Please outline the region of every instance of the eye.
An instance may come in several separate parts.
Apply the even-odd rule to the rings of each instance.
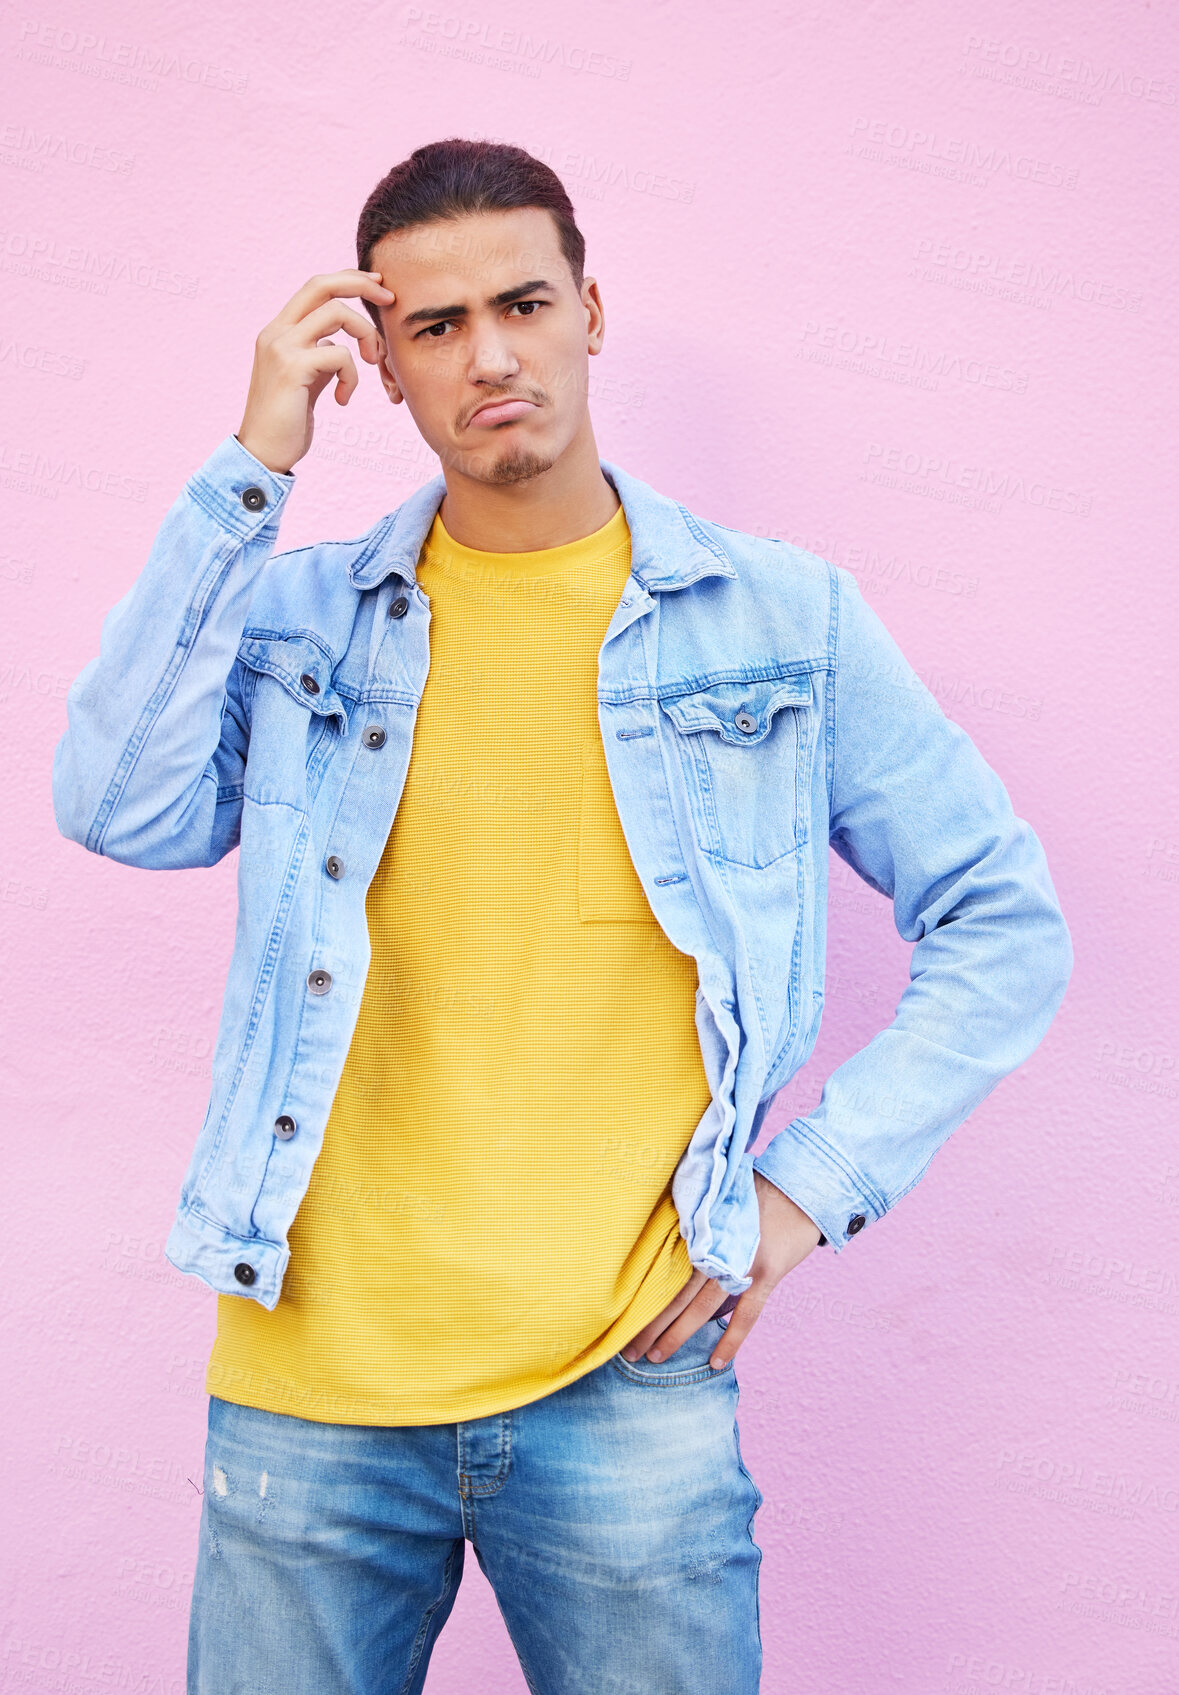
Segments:
[[[441,335],[435,335],[436,331],[444,330],[448,324],[453,324],[454,320],[443,320],[430,325],[415,335],[414,339],[421,339],[426,336],[435,339],[442,339]]]
[[[548,303],[538,300],[532,299],[514,302],[508,310],[512,310],[518,307],[522,307],[534,308],[542,306]],[[526,315],[533,315],[531,311]]]

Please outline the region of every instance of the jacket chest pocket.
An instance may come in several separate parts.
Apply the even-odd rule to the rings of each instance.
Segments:
[[[594,735],[583,743],[577,852],[577,887],[578,915],[583,922],[601,921],[657,923],[633,864],[618,815],[600,736]]]
[[[247,798],[260,802],[305,805],[334,743],[328,736],[332,718],[338,719],[338,734],[347,731],[347,709],[332,685],[332,658],[318,643],[303,635],[253,635],[246,633],[238,648],[238,661],[245,675],[244,697],[251,721],[245,788]]]
[[[672,724],[686,782],[698,844],[703,852],[730,863],[762,870],[806,843],[805,775],[808,768],[813,723],[811,674],[718,683],[659,701]]]

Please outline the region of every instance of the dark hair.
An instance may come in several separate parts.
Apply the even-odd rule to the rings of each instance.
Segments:
[[[405,160],[393,167],[371,192],[361,212],[357,230],[358,269],[371,269],[373,248],[387,233],[409,227],[489,211],[535,206],[551,213],[556,223],[562,252],[579,290],[584,278],[585,240],[574,219],[572,204],[560,179],[549,166],[517,146],[495,142],[452,138],[418,148]],[[381,328],[376,306],[363,302],[377,327]]]

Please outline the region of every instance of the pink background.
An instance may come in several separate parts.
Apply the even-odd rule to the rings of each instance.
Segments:
[[[1179,112],[1179,30],[1165,5],[794,6],[565,7],[458,0],[454,9],[206,4],[197,23],[171,8],[64,3],[3,25],[3,388],[0,691],[7,729],[2,883],[6,1193],[7,1556],[0,1689],[183,1691],[187,1607],[196,1543],[214,1296],[161,1254],[209,1086],[210,1051],[233,933],[236,866],[149,875],[87,854],[55,833],[48,779],[68,685],[96,650],[102,616],[139,573],[159,521],[187,477],[240,421],[255,334],[311,272],[354,264],[355,215],[374,182],[417,144],[455,134],[514,140],[547,158],[570,189],[607,307],[606,352],[590,366],[600,452],[712,519],[793,540],[851,569],[945,709],[969,730],[1041,837],[1075,943],[1077,968],[1061,1014],[1033,1059],[976,1111],[893,1215],[838,1257],[819,1251],[782,1285],[739,1357],[743,1451],[767,1501],[758,1519],[767,1695],[1173,1694],[1179,1687],[1179,1538],[1175,920],[1179,912],[1179,828],[1174,795],[1175,460],[1174,169]],[[279,545],[359,533],[436,470],[436,462],[360,361],[362,391],[345,411],[324,397]],[[827,1072],[890,1020],[908,967],[888,906],[834,861],[827,1021],[814,1059],[782,1096],[762,1140],[815,1100]],[[522,1695],[524,1684],[486,1582],[472,1559],[432,1666],[428,1695]]]

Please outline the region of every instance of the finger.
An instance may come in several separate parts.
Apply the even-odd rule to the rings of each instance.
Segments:
[[[655,1362],[671,1358],[680,1347],[706,1323],[710,1321],[726,1298],[717,1285],[713,1284],[711,1293],[704,1291],[669,1329],[655,1339],[655,1345],[647,1350],[647,1357]]]
[[[314,403],[334,374],[338,377],[337,400],[342,386],[349,398],[358,384],[358,375],[349,349],[329,342],[312,350],[311,369],[316,373],[308,389]]]
[[[667,1359],[723,1304],[726,1297],[715,1279],[704,1279],[690,1301],[679,1304],[674,1310],[670,1307],[646,1328],[624,1351],[624,1357],[634,1360],[644,1354],[654,1361]]]
[[[316,341],[341,330],[356,338],[363,348],[365,344],[375,353],[379,332],[367,316],[339,301],[326,302],[295,325],[291,325],[278,332],[282,345],[303,348],[313,345]]]
[[[354,362],[348,349],[343,348],[345,358],[341,365],[334,396],[335,401],[341,405],[346,405],[358,386],[359,380]]]
[[[709,1362],[715,1369],[721,1369],[732,1360],[763,1311],[767,1297],[751,1287],[740,1298],[730,1317],[723,1336],[714,1349]]]
[[[382,306],[390,304],[395,295],[376,278],[356,269],[347,269],[313,276],[288,300],[273,321],[276,325],[287,326],[298,322],[315,308],[338,296],[363,298]]]
[[[709,1281],[701,1271],[693,1269],[691,1276],[680,1292],[664,1309],[630,1340],[622,1352],[627,1359],[633,1361],[641,1356],[652,1342],[670,1322],[680,1314],[701,1288]]]

